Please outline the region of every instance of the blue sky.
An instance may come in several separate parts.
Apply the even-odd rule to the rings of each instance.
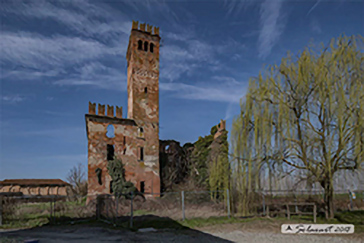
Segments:
[[[311,41],[315,43],[327,42],[343,33],[348,35],[363,34],[364,12],[364,1],[232,1],[149,1],[145,0],[137,1],[49,1],[37,0],[23,2],[19,0],[2,0],[0,5],[1,25],[1,46],[0,53],[1,73],[0,100],[1,110],[0,179],[11,178],[64,178],[70,169],[79,162],[87,166],[87,142],[84,114],[88,112],[88,101],[123,106],[125,115],[127,108],[126,77],[126,49],[133,19],[160,27],[160,34],[163,40],[160,55],[160,139],[174,139],[182,143],[192,142],[209,133],[211,127],[219,122],[220,118],[227,119],[227,128],[231,127],[232,119],[239,111],[239,101],[245,94],[249,77],[256,76],[263,65],[277,63],[289,50],[296,54]]]

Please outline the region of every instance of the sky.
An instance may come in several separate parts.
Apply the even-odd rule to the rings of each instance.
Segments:
[[[265,65],[278,63],[289,51],[296,54],[311,42],[327,44],[331,38],[344,34],[349,35],[364,34],[364,1],[302,1],[276,0],[254,1],[195,0],[155,1],[146,0],[134,1],[89,1],[85,0],[59,1],[36,0],[32,1],[10,0],[0,0],[1,31],[0,44],[1,83],[0,90],[0,179],[29,178],[56,178],[65,179],[69,170],[79,163],[87,166],[87,144],[85,115],[88,111],[88,102],[122,106],[125,115],[127,110],[126,51],[133,20],[159,27],[162,44],[160,51],[160,140],[173,139],[182,143],[194,142],[201,136],[208,135],[212,126],[217,124],[222,119],[227,119],[227,129],[230,130],[233,119],[239,112],[239,101],[244,98],[250,77],[255,77]]]

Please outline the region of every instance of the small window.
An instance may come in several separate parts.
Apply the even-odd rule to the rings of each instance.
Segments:
[[[144,42],[144,51],[148,51],[148,42]]]
[[[141,147],[139,149],[139,159],[140,161],[144,161],[144,149],[145,148]]]
[[[154,48],[154,44],[152,42],[150,45],[150,52],[152,52],[153,54]]]
[[[106,136],[109,138],[114,138],[115,137],[114,130],[114,126],[110,124],[109,126],[108,124]]]
[[[141,127],[139,127],[138,130],[138,137],[144,137],[144,129]]]
[[[107,147],[107,160],[109,161],[114,159],[114,145],[112,145],[108,144]]]
[[[144,93],[147,93],[148,89],[147,91],[147,87],[144,88]]]
[[[138,43],[138,50],[142,50],[143,48],[143,44],[142,40],[139,40]]]
[[[126,138],[124,135],[123,139],[123,143],[124,147],[123,153],[125,156],[126,152]]]
[[[140,183],[140,192],[143,193],[145,192],[145,183],[146,182],[142,181]]]
[[[111,179],[110,184],[110,193],[113,193],[113,187],[112,189],[113,181]]]

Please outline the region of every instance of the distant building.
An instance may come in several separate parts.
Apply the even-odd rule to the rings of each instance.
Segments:
[[[20,192],[26,195],[40,195],[44,196],[49,195],[59,195],[66,196],[68,190],[71,186],[70,184],[60,179],[6,179],[0,182],[0,192]]]

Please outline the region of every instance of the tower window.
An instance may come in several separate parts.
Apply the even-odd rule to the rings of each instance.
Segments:
[[[138,130],[138,137],[144,137],[144,129],[141,127],[139,127]]]
[[[139,159],[140,161],[144,161],[144,148],[143,147],[139,147]]]
[[[138,50],[142,50],[143,48],[143,44],[142,40],[139,40],[138,43]]]
[[[150,45],[150,52],[152,52],[153,54],[154,48],[154,44],[152,42]]]
[[[144,42],[144,51],[148,51],[148,42]]]
[[[142,181],[140,183],[140,192],[143,193],[145,192],[145,183],[146,182]]]
[[[107,144],[107,160],[109,161],[114,159],[114,145]]]
[[[144,93],[147,93],[147,87],[144,88]]]

